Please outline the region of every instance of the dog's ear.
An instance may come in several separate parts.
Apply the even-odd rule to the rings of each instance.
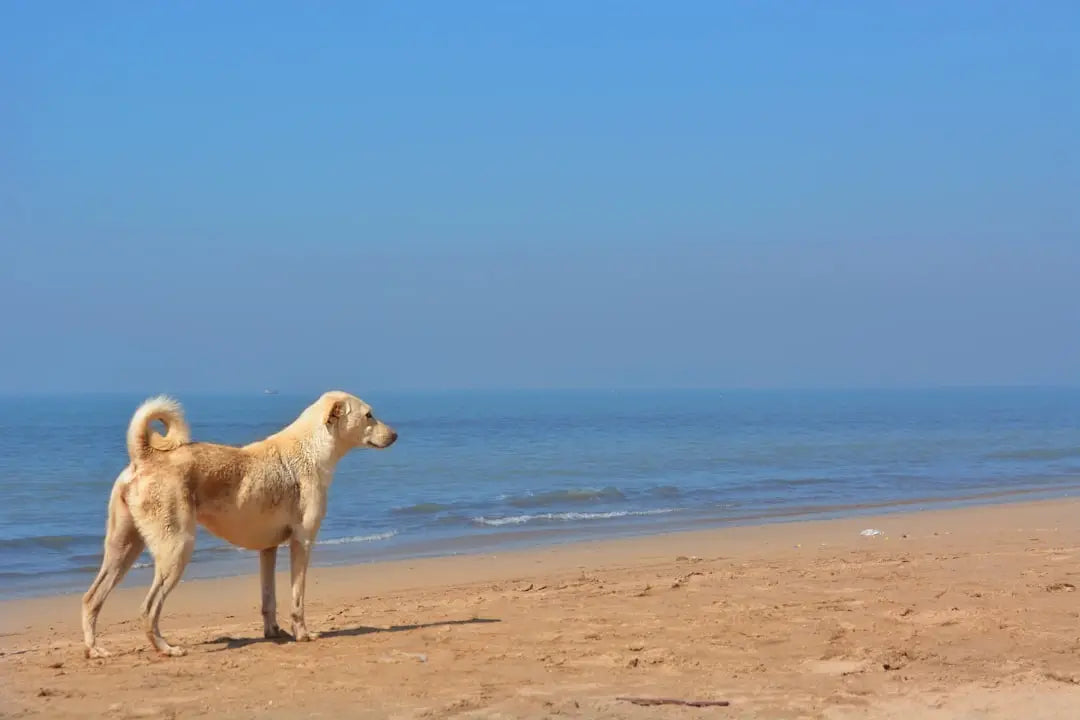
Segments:
[[[327,411],[325,422],[326,425],[331,426],[335,425],[346,410],[346,402],[343,400],[337,400],[331,404]]]

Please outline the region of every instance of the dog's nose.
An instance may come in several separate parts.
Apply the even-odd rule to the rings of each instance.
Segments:
[[[398,438],[398,436],[397,432],[392,430],[390,433],[389,440],[390,443],[394,443]]]

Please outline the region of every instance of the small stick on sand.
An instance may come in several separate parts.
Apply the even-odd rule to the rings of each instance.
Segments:
[[[670,698],[661,698],[627,697],[616,697],[617,700],[629,702],[638,705],[646,706],[667,705],[676,705],[692,707],[726,707],[730,705],[730,702],[725,700],[716,701],[704,700],[686,700]]]

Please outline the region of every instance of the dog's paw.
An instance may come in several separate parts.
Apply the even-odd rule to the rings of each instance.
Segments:
[[[86,659],[100,659],[109,657],[113,654],[100,646],[87,647],[85,653]]]
[[[294,632],[294,637],[297,642],[308,642],[319,638],[321,633],[306,631],[308,630],[299,630]]]
[[[161,655],[171,657],[184,657],[188,652],[183,648],[176,646],[166,646],[158,651]]]
[[[271,627],[264,627],[264,638],[269,639],[278,639],[288,637],[288,634],[279,626],[275,624]]]

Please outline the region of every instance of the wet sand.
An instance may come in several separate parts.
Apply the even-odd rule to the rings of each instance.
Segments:
[[[83,658],[77,594],[0,603],[0,716],[6,717],[541,718],[556,716],[591,718],[1052,718],[1077,716],[1080,697],[1080,501],[1062,500],[725,529],[559,546],[520,552],[313,569],[309,576],[308,626],[325,634],[311,644],[262,640],[257,576],[183,582],[166,603],[162,626],[166,637],[190,651],[184,658],[160,658],[150,651],[136,616],[145,587],[120,588],[108,601],[99,626],[101,641],[116,656],[94,661]],[[639,706],[618,698],[627,696],[730,701],[730,707]],[[287,620],[287,578],[278,576],[279,620]],[[881,529],[882,535],[862,536],[865,528]]]

